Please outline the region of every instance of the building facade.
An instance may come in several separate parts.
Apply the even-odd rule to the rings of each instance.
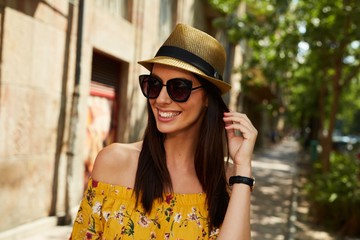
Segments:
[[[146,102],[138,88],[138,75],[147,71],[137,64],[138,60],[152,57],[157,49],[178,22],[183,22],[201,29],[215,36],[216,31],[212,28],[211,22],[214,15],[206,0],[24,0],[0,0],[0,187],[0,211],[5,217],[0,218],[0,232],[50,216],[55,216],[68,221],[71,215],[76,211],[97,152],[106,145],[113,142],[130,142],[140,140],[146,119]]]

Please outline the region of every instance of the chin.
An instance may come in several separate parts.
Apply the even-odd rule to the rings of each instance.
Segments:
[[[174,132],[174,129],[169,129],[171,128],[161,126],[157,126],[158,131],[164,134],[168,134]]]

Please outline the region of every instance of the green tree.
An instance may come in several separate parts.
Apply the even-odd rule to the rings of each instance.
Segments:
[[[242,84],[261,76],[265,78],[266,82],[275,83],[278,95],[277,104],[286,106],[290,122],[304,128],[310,124],[313,130],[312,137],[320,140],[322,151],[321,155],[323,170],[328,172],[330,165],[329,159],[332,143],[332,137],[337,119],[350,114],[345,110],[339,115],[341,109],[347,109],[341,104],[358,101],[356,95],[343,95],[344,91],[354,93],[353,88],[359,85],[355,79],[359,76],[360,64],[360,5],[357,0],[335,0],[331,1],[321,0],[312,2],[301,0],[292,1],[270,0],[263,1],[247,0],[241,2],[246,5],[246,13],[240,16],[235,14],[238,1],[226,0],[209,0],[211,4],[224,13],[225,17],[217,21],[218,26],[226,28],[230,41],[235,43],[242,39],[246,41],[245,61],[242,69],[244,78]],[[253,74],[255,69],[262,74]]]
[[[310,74],[316,78],[318,90],[318,104],[320,123],[320,140],[322,148],[322,165],[324,171],[328,171],[330,162],[329,161],[332,143],[332,137],[340,106],[343,91],[350,86],[352,80],[358,76],[360,68],[360,49],[357,43],[360,38],[360,6],[356,0],[349,0],[323,1],[309,2],[299,1],[295,14],[303,19],[301,23],[305,30],[302,35],[302,41],[309,45],[308,53],[304,60],[304,65],[310,68]]]

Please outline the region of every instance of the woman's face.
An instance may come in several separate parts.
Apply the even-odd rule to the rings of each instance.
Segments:
[[[154,99],[149,99],[152,110],[155,117],[158,130],[168,136],[174,134],[183,134],[191,136],[198,133],[201,125],[202,120],[207,104],[207,97],[204,88],[199,88],[192,91],[189,98],[186,102],[176,102],[171,99],[168,94],[165,86],[164,85],[158,97]],[[192,81],[192,88],[201,86],[200,82],[196,79],[192,73],[183,70],[168,66],[158,64],[154,64],[152,71],[152,75],[162,80],[163,84],[167,84],[168,79],[179,78],[183,78]]]

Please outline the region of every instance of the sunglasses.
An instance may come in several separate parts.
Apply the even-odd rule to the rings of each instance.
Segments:
[[[139,81],[143,95],[149,99],[154,99],[158,97],[163,87],[166,86],[167,93],[172,100],[176,102],[186,102],[190,96],[191,92],[196,89],[204,87],[200,86],[192,88],[192,81],[186,79],[180,78],[175,78],[168,80],[166,84],[163,84],[162,80],[154,76],[148,75],[139,75]]]

